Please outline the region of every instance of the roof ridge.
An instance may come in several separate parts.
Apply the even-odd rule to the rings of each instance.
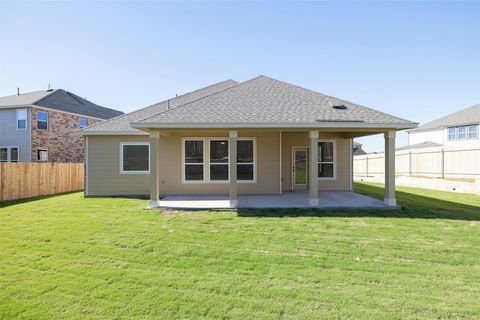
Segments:
[[[51,96],[51,95],[61,89],[55,89],[53,90],[48,94],[41,98],[33,102],[32,105],[36,105],[35,104],[40,102],[47,98],[47,97]],[[41,89],[40,91],[42,91]],[[48,90],[47,91],[48,93]]]
[[[253,78],[237,84],[233,86],[214,93],[212,93],[194,100],[190,101],[186,103],[170,109],[164,110],[158,113],[149,116],[140,120],[136,121],[137,122],[141,122],[145,120],[173,110],[177,110],[179,108],[186,106],[190,104],[201,100],[205,98],[210,97],[217,94],[222,93],[228,90],[250,82],[264,76],[260,75],[258,76]]]
[[[207,86],[202,88],[197,89],[183,94],[178,96],[161,101],[147,106],[133,111],[128,113],[123,114],[104,121],[93,124],[81,130],[82,131],[96,127],[122,117],[137,113],[146,109],[165,103],[172,100],[187,96],[188,95],[195,93],[202,90],[210,88],[217,85],[225,83],[229,81],[232,81],[238,84],[238,82],[232,79],[227,79]],[[149,115],[147,118],[150,117]],[[140,120],[141,121],[145,119]]]

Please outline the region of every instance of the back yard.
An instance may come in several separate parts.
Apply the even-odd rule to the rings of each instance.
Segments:
[[[346,211],[342,212],[297,210],[172,212],[146,211],[147,201],[130,199],[83,199],[82,192],[28,201],[4,203],[0,211],[0,319],[32,319],[193,318],[239,318],[243,319],[306,318],[404,319],[409,318],[480,318],[480,197],[442,192],[399,187],[398,199],[404,211]],[[373,184],[356,184],[356,192],[383,198],[383,190]]]

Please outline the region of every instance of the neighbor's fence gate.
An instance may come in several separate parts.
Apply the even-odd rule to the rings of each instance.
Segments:
[[[431,148],[396,151],[396,175],[400,176],[460,179],[480,179],[480,148],[471,148],[467,147],[463,148]],[[361,176],[368,177],[383,176],[384,172],[384,153],[378,154],[359,155],[354,157],[354,176]]]
[[[49,195],[66,192],[82,190],[84,187],[84,163],[0,163],[0,201],[34,197],[44,195]]]

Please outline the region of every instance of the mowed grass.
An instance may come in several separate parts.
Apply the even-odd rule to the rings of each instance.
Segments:
[[[480,197],[399,187],[398,200],[405,208],[400,211],[325,211],[301,210],[161,212],[144,210],[148,201],[129,199],[84,199],[81,192],[36,200],[5,204],[0,210],[0,319],[210,319],[221,318],[256,319],[480,319]],[[382,198],[382,191],[377,185],[356,184],[356,191]]]

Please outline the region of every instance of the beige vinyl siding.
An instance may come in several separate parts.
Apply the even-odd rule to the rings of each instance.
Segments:
[[[120,142],[137,141],[148,141],[148,137],[130,136],[89,136],[88,141],[88,195],[92,196],[103,195],[149,195],[149,174],[120,174],[119,169]],[[169,132],[167,136],[160,136],[160,195],[187,194],[228,194],[228,183],[182,183],[182,137],[228,137],[228,131],[202,131]],[[238,183],[239,194],[278,194],[280,182],[279,174],[280,164],[278,157],[280,150],[279,131],[257,131],[239,130],[238,134],[239,138],[246,137],[256,139],[256,183]]]
[[[139,141],[148,141],[148,137],[134,136],[89,136],[87,145],[88,149],[88,179],[88,192],[87,196],[129,195],[145,195],[149,194],[149,174],[120,174],[120,142]]]
[[[160,174],[160,193],[165,195],[174,194],[228,194],[229,187],[228,183],[217,183],[213,182],[203,183],[182,183],[182,155],[181,150],[182,142],[182,138],[209,137],[221,137],[228,138],[228,132],[224,131],[190,131],[186,132],[174,132],[168,137],[160,136],[160,161],[161,165]],[[239,194],[272,194],[279,193],[279,184],[280,182],[278,174],[280,167],[278,156],[279,152],[279,137],[278,132],[260,132],[256,131],[238,130],[238,138],[256,138],[256,183],[247,182],[238,184],[238,190]],[[164,153],[162,150],[168,150]]]
[[[333,139],[336,143],[336,180],[319,180],[319,190],[350,190],[350,139],[344,139],[339,134],[320,132],[319,139]],[[292,188],[292,147],[309,147],[308,132],[282,132],[282,175],[283,179],[282,188],[285,191],[290,191]]]

